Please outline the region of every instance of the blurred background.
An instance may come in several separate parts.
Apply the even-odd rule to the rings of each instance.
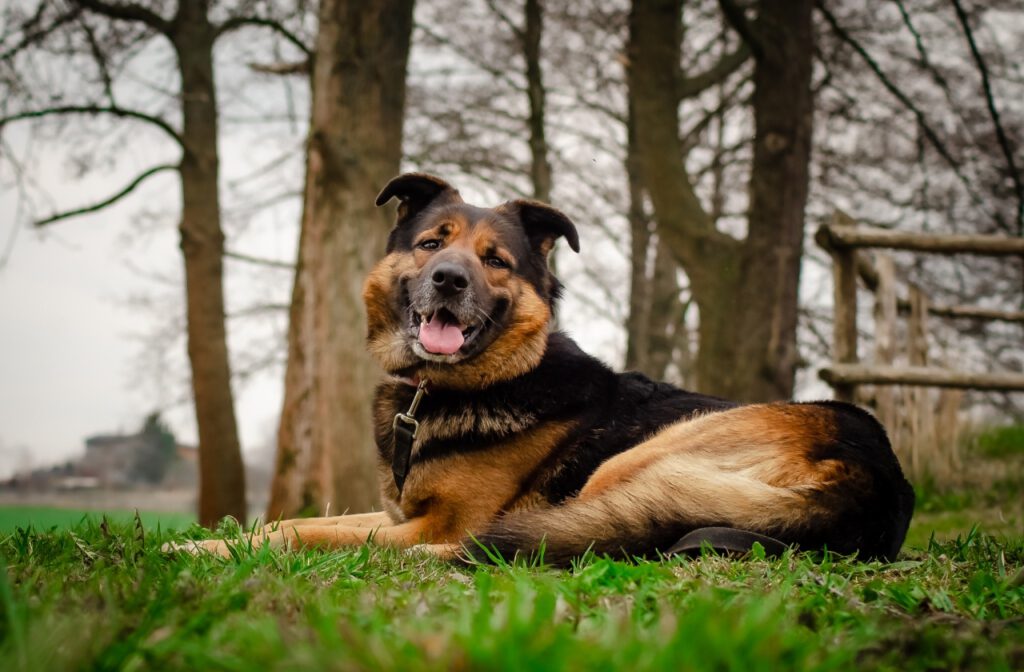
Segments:
[[[60,524],[94,510],[122,516],[137,508],[170,524],[364,510],[378,505],[368,403],[377,373],[362,351],[361,280],[382,252],[394,210],[373,208],[374,195],[395,174],[413,169],[440,175],[480,206],[523,197],[552,202],[577,222],[582,254],[558,247],[551,263],[567,287],[557,324],[604,361],[694,389],[747,401],[849,397],[874,409],[885,422],[938,532],[980,522],[994,531],[1024,533],[1020,493],[1024,447],[1024,253],[1024,95],[1024,9],[1019,2],[787,0],[586,0],[570,3],[512,0],[261,1],[257,0],[8,0],[0,10],[0,526]],[[997,256],[918,253],[907,249],[946,234],[997,237]],[[841,378],[842,366],[855,364],[940,383],[940,387],[873,385]],[[879,229],[911,235],[898,250],[854,249],[842,232]],[[834,293],[838,258],[853,262],[845,293]]]

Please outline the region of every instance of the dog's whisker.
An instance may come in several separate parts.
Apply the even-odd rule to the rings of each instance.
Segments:
[[[480,316],[481,316],[484,322],[489,322],[492,324],[496,325],[497,323],[488,313],[478,306],[474,306],[474,311]]]

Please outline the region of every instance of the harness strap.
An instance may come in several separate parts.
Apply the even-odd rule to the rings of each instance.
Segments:
[[[419,423],[415,418],[415,414],[426,390],[429,381],[423,378],[418,384],[414,397],[407,412],[396,414],[392,422],[393,434],[392,474],[400,496],[410,467],[412,447],[419,431]]]

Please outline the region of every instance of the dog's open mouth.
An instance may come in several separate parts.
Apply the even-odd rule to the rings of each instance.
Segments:
[[[459,321],[454,314],[444,308],[440,308],[428,316],[413,312],[413,322],[418,325],[418,342],[428,353],[440,355],[453,355],[457,353],[475,338],[482,329],[482,324],[465,324]]]

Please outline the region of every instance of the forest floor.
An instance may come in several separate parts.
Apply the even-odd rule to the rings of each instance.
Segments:
[[[897,562],[885,564],[790,553],[778,559],[705,557],[634,563],[587,557],[569,571],[521,564],[479,567],[451,566],[422,555],[368,547],[333,553],[240,550],[232,559],[161,554],[161,543],[205,534],[178,521],[81,518],[0,529],[0,654],[4,670],[125,669],[370,669],[375,670],[464,669],[509,670],[643,669],[746,670],[807,669],[1024,669],[1024,509],[1020,451],[979,450],[971,459],[1000,461],[999,477],[980,489],[920,488],[918,508],[906,547]]]

